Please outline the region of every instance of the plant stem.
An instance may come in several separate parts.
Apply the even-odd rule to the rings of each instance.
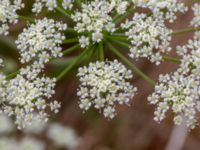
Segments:
[[[63,41],[64,44],[74,43],[78,42],[78,39],[76,38],[71,38],[73,39],[68,39]]]
[[[81,1],[79,0],[74,1],[76,2],[78,8],[81,9],[82,7]]]
[[[62,55],[66,55],[78,49],[79,47],[80,49],[80,45],[78,44],[65,50],[64,49],[62,53],[64,54]]]
[[[56,10],[68,18],[71,19],[71,16],[62,8],[58,6],[57,6]]]
[[[25,21],[35,22],[34,19],[35,18],[32,18],[24,16],[18,15],[19,19]]]
[[[124,56],[116,49],[113,45],[106,41],[106,43],[110,50],[116,55],[125,63],[139,76],[150,84],[154,86],[155,85],[155,81],[150,78],[139,69]]]
[[[135,8],[136,7],[131,6],[124,15],[120,16],[116,17],[118,16],[115,16],[116,19],[114,21],[115,24],[119,24],[120,22],[126,18],[132,13],[134,12]]]
[[[196,28],[187,28],[173,31],[172,34],[173,35],[177,35],[191,32],[199,31],[200,29],[200,27]]]
[[[108,35],[104,35],[107,37],[114,40],[124,41],[128,41],[128,38],[125,36],[116,36]]]
[[[112,40],[112,39],[108,37],[110,39],[115,43],[120,44],[118,45],[122,46],[126,48],[129,48],[130,46],[131,45],[127,43],[122,41],[116,40]]]
[[[85,50],[71,62],[71,64],[58,75],[56,79],[58,80],[56,81],[58,81],[62,80],[71,69],[77,64],[80,60],[91,48],[90,46],[87,50]]]
[[[73,28],[67,27],[68,28],[64,31],[66,32],[77,33]]]
[[[167,56],[163,56],[163,60],[176,63],[179,64],[182,62],[178,59],[173,57]]]
[[[14,78],[19,72],[20,74],[20,70],[17,70],[17,71],[6,76],[6,80],[7,80]]]
[[[173,57],[167,56],[163,56],[163,60],[173,62],[179,64],[182,62],[178,59]],[[122,41],[113,40],[113,42],[114,42],[118,44],[127,48],[131,47],[129,46],[131,45]]]
[[[99,50],[99,55],[100,61],[104,61],[104,54],[103,43],[101,41],[98,46]]]

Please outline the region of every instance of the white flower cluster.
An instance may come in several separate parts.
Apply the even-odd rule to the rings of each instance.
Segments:
[[[198,31],[196,32],[195,33],[193,39],[190,39],[187,44],[186,44],[182,46],[179,45],[178,47],[177,45],[176,52],[179,56],[186,57],[188,53],[188,52],[197,51],[195,50],[199,49],[200,45],[200,32]]]
[[[22,0],[12,0],[14,1],[8,0],[1,0],[0,3],[0,35],[2,34],[6,35],[8,34],[9,24],[16,24],[18,21],[18,16],[17,11],[23,8],[24,7],[24,3],[23,5]]]
[[[40,141],[35,139],[35,138],[28,137],[24,137],[21,141],[17,141],[17,140],[5,137],[1,137],[0,140],[0,144],[1,150],[45,150],[45,145],[41,142]]]
[[[125,34],[131,42],[130,51],[130,57],[134,58],[138,58],[142,57],[150,59],[151,62],[156,63],[156,65],[159,65],[162,58],[161,53],[166,53],[170,51],[171,49],[170,45],[171,37],[171,35],[170,37],[172,31],[166,27],[163,20],[160,20],[147,15],[142,13],[142,14],[135,13],[134,18],[130,21],[126,20],[126,22],[122,23],[121,27],[126,30]]]
[[[165,113],[171,108],[175,115],[174,120],[175,124],[179,125],[182,123],[186,124],[191,130],[195,127],[197,120],[197,112],[200,112],[200,78],[199,73],[200,75],[200,51],[199,46],[200,48],[200,33],[196,32],[193,40],[189,40],[188,44],[184,46],[177,46],[177,53],[182,57],[180,66],[175,73],[170,75],[160,76],[160,83],[155,86],[155,91],[148,99],[151,104],[157,104],[157,109],[155,112],[155,120],[160,121],[165,118]]]
[[[45,150],[45,144],[39,140],[36,139],[31,137],[25,137],[18,143],[17,143],[18,145],[18,149],[16,150]]]
[[[60,104],[56,101],[49,103],[48,104],[47,99],[51,98],[54,93],[55,79],[53,79],[46,77],[40,77],[36,76],[35,78],[27,78],[27,75],[21,70],[20,74],[18,75],[14,78],[10,80],[5,80],[5,78],[2,82],[1,89],[1,93],[0,97],[1,101],[1,111],[9,116],[13,117],[15,118],[15,122],[18,126],[19,130],[25,127],[26,125],[31,124],[34,119],[42,120],[43,121],[47,121],[48,119],[48,114],[45,112],[48,108],[56,113],[58,112],[58,108],[60,107]],[[39,112],[37,116],[34,116],[35,112]],[[31,74],[31,70],[28,72]],[[33,70],[32,74],[34,74]]]
[[[103,31],[106,31],[112,33],[116,30],[115,27],[115,23],[114,25],[113,20],[110,14],[115,10],[116,10],[118,14],[124,14],[128,6],[128,1],[116,0],[111,0],[111,2],[104,0],[95,0],[87,4],[83,3],[82,6],[82,10],[81,12],[77,12],[74,14],[72,16],[73,21],[76,22],[76,26],[73,28],[79,33],[89,32],[89,35],[85,35],[81,36],[79,40],[81,47],[85,47],[89,45],[91,39],[93,43],[97,43],[103,40]]]
[[[36,120],[48,121],[48,115],[45,110],[49,109],[55,113],[57,113],[60,105],[57,101],[49,102],[46,99],[50,99],[55,92],[54,90],[56,79],[52,79],[41,74],[44,64],[48,62],[52,58],[60,57],[62,54],[60,45],[65,37],[60,32],[66,29],[66,25],[61,23],[56,23],[54,20],[45,18],[41,20],[37,20],[35,24],[32,24],[29,28],[24,30],[19,36],[16,43],[21,55],[20,59],[22,63],[30,64],[25,67],[20,69],[20,73],[14,78],[10,80],[5,80],[5,76],[1,74],[0,86],[1,96],[0,94],[1,111],[14,118],[15,118],[15,122],[18,126],[19,129],[23,128],[31,123]],[[38,115],[34,116],[37,111]]]
[[[1,120],[0,129],[0,136],[1,134],[0,141],[0,149],[3,150],[45,150],[49,145],[50,144],[46,142],[48,141],[52,141],[51,145],[55,148],[63,148],[71,150],[74,150],[79,144],[81,140],[81,138],[73,128],[64,125],[59,122],[51,122],[47,124],[47,123],[42,122],[35,119],[33,123],[25,128],[25,132],[22,132],[22,138],[20,138],[20,141],[18,136],[15,137],[15,134],[17,131],[13,123],[10,118],[6,115],[4,114],[5,115],[0,115],[0,122]],[[43,135],[43,139],[38,138],[41,134]],[[34,115],[37,116],[37,114]]]
[[[152,95],[148,97],[148,101],[153,105],[157,105],[157,109],[154,113],[155,115],[154,119],[159,122],[163,120],[166,116],[166,112],[171,109],[173,112],[175,116],[174,118],[174,122],[176,125],[185,124],[191,129],[195,127],[197,119],[196,118],[196,113],[200,111],[200,84],[199,80],[197,80],[193,74],[189,75],[186,75],[178,71],[173,74],[168,74],[164,76],[160,75],[159,81],[160,83],[155,86],[155,91]]]
[[[159,19],[164,20],[169,20],[169,22],[173,22],[177,17],[176,18],[176,13],[179,12],[183,13],[187,11],[189,9],[182,3],[178,2],[178,0],[132,0],[135,5],[141,7],[148,8],[152,11],[154,16]]]
[[[118,15],[119,13],[120,15],[125,13],[127,9],[130,4],[130,1],[128,0],[110,0],[111,3],[110,4],[114,9],[115,7],[115,9]]]
[[[35,3],[33,5],[32,11],[38,14],[39,13],[41,12],[44,7],[48,7],[46,8],[50,11],[53,11],[58,5],[58,4],[57,0],[35,0]],[[73,6],[74,0],[62,0],[62,5],[65,10],[71,10]]]
[[[195,3],[192,9],[193,9],[194,16],[191,22],[191,26],[192,25],[196,27],[200,27],[200,4],[196,3]]]
[[[84,66],[86,67],[79,68],[77,76],[78,76],[81,83],[79,88],[77,94],[80,98],[80,105],[79,103],[80,108],[84,110],[85,111],[89,109],[93,104],[96,109],[97,109],[101,111],[103,109],[104,116],[112,119],[115,115],[116,114],[115,105],[116,103],[123,104],[129,104],[130,99],[134,96],[137,90],[137,89],[133,87],[130,83],[125,80],[127,80],[132,78],[132,74],[130,70],[127,70],[125,66],[120,63],[116,60],[112,61],[114,62],[110,61],[102,62],[90,63],[88,67]]]
[[[36,23],[30,25],[30,27],[24,29],[23,31],[18,37],[17,42],[16,40],[17,47],[19,50],[21,57],[20,59],[21,63],[27,63],[31,62],[36,66],[41,66],[41,68],[46,63],[52,58],[61,57],[62,55],[62,51],[61,53],[62,48],[60,46],[65,38],[64,34],[60,33],[65,30],[66,30],[67,26],[66,24],[63,24],[59,22],[55,22],[53,19],[49,19],[45,18],[41,20],[37,20]]]
[[[77,134],[72,128],[64,126],[61,124],[57,123],[53,123],[49,125],[47,133],[48,138],[53,141],[56,146],[59,147],[64,147],[71,150],[76,148],[78,145],[80,141],[80,139]]]

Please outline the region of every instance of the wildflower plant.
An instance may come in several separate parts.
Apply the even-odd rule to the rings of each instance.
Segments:
[[[144,80],[156,89],[147,99],[150,104],[156,105],[155,115],[154,120],[161,122],[166,116],[166,112],[170,110],[174,113],[174,123],[178,125],[185,123],[189,129],[194,128],[197,122],[197,114],[200,110],[200,79],[199,75],[200,71],[200,31],[200,7],[198,2],[193,3],[191,7],[177,0],[71,0],[34,0],[30,14],[23,15],[23,7],[27,8],[21,0],[2,0],[0,3],[0,34],[5,36],[9,34],[10,29],[21,23],[21,33],[18,34],[15,41],[19,54],[20,67],[15,73],[7,74],[1,71],[0,76],[0,112],[13,118],[19,130],[34,122],[39,121],[48,121],[51,112],[58,113],[62,103],[52,100],[55,90],[56,83],[65,78],[72,69],[76,69],[80,84],[77,90],[77,95],[80,99],[77,103],[84,112],[93,107],[103,114],[106,118],[113,119],[117,114],[117,106],[123,104],[131,106],[131,102],[137,92],[142,92],[130,81],[132,77],[137,76]],[[175,72],[160,76],[157,83],[140,70],[133,62],[143,58],[152,63],[158,65],[165,61],[169,61],[179,64],[179,68]],[[188,28],[174,31],[165,24],[172,23],[177,19],[177,13],[185,13],[189,9],[193,10],[194,16]],[[47,66],[49,62],[55,59],[59,60],[63,57],[67,57],[73,51],[76,55],[69,62],[66,67],[57,75],[50,77],[46,74],[49,71]],[[194,38],[189,40],[187,44],[177,46],[176,52],[178,56],[177,58],[171,57],[168,53],[174,50],[170,47],[172,36],[188,32],[194,32]],[[0,67],[4,69],[3,60],[0,59]],[[142,12],[138,10],[146,9]],[[108,56],[112,53],[113,57]]]

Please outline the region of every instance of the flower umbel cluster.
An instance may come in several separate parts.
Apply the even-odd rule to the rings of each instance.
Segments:
[[[23,31],[18,37],[17,42],[16,40],[17,48],[19,49],[21,57],[20,60],[23,63],[27,63],[31,62],[38,66],[42,66],[49,61],[50,58],[54,58],[63,56],[61,51],[62,49],[60,46],[65,38],[64,34],[60,33],[65,30],[66,30],[67,26],[68,25],[58,22],[57,22],[52,19],[49,19],[45,18],[41,20],[38,20],[33,24],[30,25],[30,27],[24,29]]]
[[[19,129],[23,128],[27,125],[31,124],[34,119],[36,120],[47,121],[49,115],[45,111],[49,109],[54,112],[57,113],[60,106],[60,104],[56,101],[49,103],[48,103],[47,99],[51,98],[54,93],[55,93],[53,89],[55,85],[55,79],[51,79],[45,76],[41,77],[36,76],[35,78],[27,78],[27,77],[26,73],[22,69],[19,75],[18,75],[14,78],[8,81],[6,80],[1,81],[2,85],[1,86],[1,93],[0,97],[1,101],[0,103],[1,105],[1,112],[13,117]],[[35,116],[35,112],[39,113],[37,114],[39,115]],[[34,74],[34,72],[31,73]]]
[[[16,24],[18,21],[18,16],[17,11],[23,8],[24,7],[24,3],[23,5],[22,0],[12,0],[14,1],[8,0],[1,0],[0,3],[0,35],[3,34],[7,35],[8,34],[9,24]]]
[[[129,104],[130,100],[135,94],[137,90],[137,89],[132,86],[127,80],[132,78],[132,74],[131,71],[126,69],[125,66],[120,63],[116,60],[115,59],[112,63],[111,61],[101,62],[97,61],[96,63],[90,63],[88,67],[85,67],[79,68],[77,76],[78,76],[81,83],[77,94],[80,98],[80,105],[79,103],[80,108],[84,110],[85,111],[89,109],[93,104],[96,109],[97,109],[101,111],[102,110],[105,117],[113,119],[112,118],[115,116],[116,112],[115,107],[116,103],[123,104]]]
[[[194,16],[191,22],[192,25],[196,27],[200,27],[200,4],[196,4],[198,3],[194,4],[193,9],[192,7],[194,15]]]
[[[175,19],[176,21],[176,13],[179,12],[183,13],[187,11],[189,9],[182,3],[178,2],[178,0],[133,0],[133,3],[137,6],[141,7],[148,8],[152,11],[153,15],[160,20],[169,20],[169,22],[174,22]]]
[[[115,12],[115,9],[118,14],[123,14],[127,8],[130,2],[126,1],[116,0],[111,0],[111,2],[104,0],[94,0],[96,1],[92,1],[89,3],[83,3],[82,6],[82,10],[80,13],[79,11],[72,15],[72,18],[75,23],[76,21],[76,26],[73,28],[79,33],[83,33],[83,34],[79,39],[80,44],[83,48],[89,45],[90,41],[94,43],[99,43],[103,38],[103,31],[108,31],[106,32],[113,33],[116,29],[115,30],[115,25],[113,22],[113,18],[111,17],[111,13]],[[85,35],[84,36],[84,32],[88,32],[90,34]]]
[[[165,113],[171,108],[175,115],[174,120],[175,124],[179,125],[183,123],[187,125],[191,129],[195,128],[197,121],[197,114],[200,110],[200,100],[199,102],[200,96],[200,67],[199,68],[200,60],[200,48],[199,50],[200,43],[199,32],[196,32],[193,40],[189,40],[189,41],[186,45],[177,47],[177,53],[184,58],[182,58],[180,66],[177,71],[173,74],[162,76],[160,76],[159,84],[155,86],[155,91],[148,99],[151,104],[157,104],[157,109],[155,112],[155,120],[160,121],[165,118]]]
[[[130,57],[135,58],[137,59],[142,57],[150,59],[150,61],[159,65],[162,58],[161,54],[169,52],[171,50],[170,45],[171,36],[170,35],[172,31],[165,26],[164,21],[156,19],[156,18],[149,16],[149,17],[145,14],[140,14],[136,13],[131,21],[127,21],[121,25],[122,28],[126,30],[125,34],[131,42],[130,51]]]
[[[32,11],[38,14],[39,13],[41,12],[44,7],[46,7],[49,11],[53,11],[58,5],[58,4],[57,0],[35,0],[35,3],[33,5]],[[62,0],[62,7],[66,10],[70,10],[73,6],[74,0]]]
[[[195,32],[194,38],[189,40],[188,43],[182,46],[179,45],[178,47],[177,45],[176,52],[179,56],[186,57],[184,58],[188,57],[188,52],[197,51],[195,50],[199,49],[200,45],[200,32]]]
[[[64,125],[57,123],[53,123],[49,125],[47,133],[48,138],[52,140],[56,146],[57,145],[59,147],[66,147],[68,149],[75,149],[78,145],[80,141],[80,139],[77,134],[72,128],[64,126]]]
[[[187,125],[188,127],[192,129],[195,127],[196,123],[196,113],[200,111],[200,94],[199,92],[200,88],[200,84],[199,80],[196,79],[193,74],[189,75],[185,75],[178,71],[174,73],[169,75],[170,74],[164,75],[160,75],[159,82],[160,83],[155,86],[155,91],[152,95],[148,97],[148,101],[152,104],[157,105],[157,108],[154,114],[156,114],[155,115],[154,119],[159,122],[163,120],[166,116],[166,112],[171,109],[175,115],[174,120],[175,125],[179,125],[183,123]]]

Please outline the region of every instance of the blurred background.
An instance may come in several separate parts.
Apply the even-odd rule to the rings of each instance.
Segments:
[[[33,127],[24,131],[19,131],[12,125],[12,121],[4,116],[0,116],[0,150],[4,150],[2,145],[6,143],[5,138],[23,142],[24,141],[29,141],[29,144],[24,144],[25,150],[31,150],[31,144],[40,146],[34,150],[41,148],[49,150],[132,150],[200,150],[200,128],[198,125],[194,130],[189,131],[183,126],[177,127],[173,125],[172,114],[169,113],[167,118],[159,124],[153,120],[154,107],[148,104],[147,97],[154,89],[147,83],[139,78],[135,77],[132,83],[138,87],[138,93],[131,102],[130,107],[126,106],[122,106],[118,107],[118,115],[112,120],[107,120],[94,109],[90,109],[88,112],[84,113],[79,109],[78,102],[78,98],[76,95],[77,88],[79,83],[76,77],[76,67],[63,81],[59,82],[56,88],[56,93],[54,98],[61,102],[62,106],[59,113],[57,115],[53,115],[47,124],[36,123]],[[21,21],[17,25],[11,26],[11,33],[8,37],[0,36],[0,56],[4,58],[5,62],[5,66],[4,71],[8,74],[13,72],[19,68],[20,66],[18,58],[19,55],[14,42],[17,36],[28,23]],[[178,65],[168,62],[164,62],[158,67],[146,60],[141,60],[134,63],[149,76],[155,80],[157,80],[159,75],[175,71]],[[49,76],[54,76],[67,66],[71,58],[77,54],[75,52],[60,60],[56,60],[47,65],[45,70]],[[177,14],[178,18],[176,22],[172,24],[168,24],[169,27],[175,30],[189,27],[189,23],[193,15],[191,10],[185,14]],[[188,34],[179,35],[173,36],[172,43],[173,50],[169,55],[176,57],[175,48],[178,45],[182,45],[188,41],[193,36],[193,32]],[[71,22],[67,20],[61,15],[55,12],[51,13],[44,11],[43,13],[37,16],[37,18],[41,18],[45,16],[55,18],[58,20],[62,20],[70,26]],[[32,16],[31,10],[32,0],[24,0],[26,7],[20,14],[27,16]],[[190,5],[193,0],[185,0],[184,2]],[[112,57],[108,52],[106,57]],[[64,48],[71,45],[63,45]]]

